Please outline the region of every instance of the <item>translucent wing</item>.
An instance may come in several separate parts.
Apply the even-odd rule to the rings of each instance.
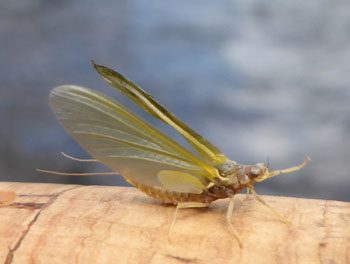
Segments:
[[[165,170],[161,170],[157,175],[159,180],[164,187],[172,190],[178,192],[191,193],[195,193],[199,194],[200,193],[206,188],[204,184],[196,177],[190,174],[184,172]]]
[[[54,88],[50,94],[50,104],[59,121],[73,138],[96,159],[114,171],[135,182],[146,185],[164,187],[157,176],[160,171],[175,171],[191,175],[204,184],[215,175],[213,169],[204,164],[196,157],[183,147],[130,112],[115,101],[95,91],[82,87],[67,85]],[[194,189],[198,191],[198,186]]]
[[[221,164],[227,159],[224,154],[221,153],[219,149],[214,146],[203,137],[193,130],[165,108],[161,105],[142,89],[119,73],[101,65],[93,64],[98,73],[111,85],[119,90],[150,114],[161,120],[172,127],[185,138],[188,142],[209,165],[214,166]]]

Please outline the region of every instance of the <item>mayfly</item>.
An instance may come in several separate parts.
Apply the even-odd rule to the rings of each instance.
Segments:
[[[106,67],[92,63],[95,69],[107,83],[128,97],[149,114],[165,123],[177,131],[189,144],[194,149],[195,154],[129,111],[116,101],[94,90],[73,85],[65,85],[54,88],[50,94],[50,104],[57,118],[68,133],[97,161],[105,165],[113,171],[123,176],[127,182],[146,194],[163,202],[176,205],[175,214],[169,232],[173,227],[178,209],[206,207],[213,201],[226,198],[230,200],[226,216],[227,221],[241,247],[241,238],[232,223],[232,216],[234,205],[233,196],[245,188],[263,204],[271,209],[274,213],[279,215],[254,192],[254,184],[275,176],[296,171],[304,167],[309,160],[308,156],[300,165],[281,170],[269,171],[267,165],[263,163],[258,163],[254,165],[243,165],[229,159],[216,147],[180,120],[138,86],[119,73]]]

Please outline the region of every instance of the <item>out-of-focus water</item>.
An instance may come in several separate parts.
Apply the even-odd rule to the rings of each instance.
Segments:
[[[312,163],[300,172],[275,178],[258,185],[257,189],[260,193],[349,200],[350,178],[350,1],[338,1],[336,5],[329,1],[286,1],[277,3],[256,1],[153,1],[91,1],[52,1],[0,1],[0,180],[48,182],[69,182],[89,184],[124,184],[118,177],[96,177],[80,178],[43,176],[34,171],[36,167],[70,171],[101,171],[104,167],[82,164],[62,158],[58,152],[63,151],[82,157],[87,156],[57,123],[48,106],[47,97],[50,89],[58,84],[71,83],[91,87],[115,96],[119,101],[128,102],[119,94],[114,94],[91,68],[90,59],[118,70],[139,84],[182,119],[220,148],[231,158],[241,163],[253,163],[270,159],[272,168],[284,168],[301,162],[306,154],[312,157]]]

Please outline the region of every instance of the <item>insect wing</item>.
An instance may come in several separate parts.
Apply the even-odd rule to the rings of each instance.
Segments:
[[[216,166],[223,163],[227,159],[221,151],[179,119],[160,104],[142,89],[119,73],[104,66],[93,64],[98,73],[111,85],[120,91],[149,113],[172,127],[186,139],[187,141],[210,166]]]
[[[160,171],[177,171],[191,175],[198,178],[201,182],[206,183],[212,176],[206,169],[205,165],[186,149],[142,120],[131,113],[115,101],[95,91],[77,86],[68,85],[57,87],[50,92],[50,104],[59,121],[70,135],[77,140],[80,145],[96,159],[107,166],[114,171],[131,180],[137,183],[152,186],[164,187],[157,176]],[[167,190],[171,187],[167,185]]]
[[[206,187],[199,179],[199,178],[185,172],[174,171],[168,170],[161,170],[157,175],[159,180],[165,188],[170,189],[177,192],[190,193],[196,193],[198,194],[202,192]]]

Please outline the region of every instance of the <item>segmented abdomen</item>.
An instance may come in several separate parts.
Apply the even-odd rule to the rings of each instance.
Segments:
[[[219,198],[215,197],[205,192],[204,192],[200,194],[188,193],[172,192],[159,187],[155,187],[139,184],[128,179],[126,179],[128,182],[141,191],[154,198],[161,201],[161,202],[166,203],[177,204],[183,202],[195,202],[206,203],[208,204]]]

